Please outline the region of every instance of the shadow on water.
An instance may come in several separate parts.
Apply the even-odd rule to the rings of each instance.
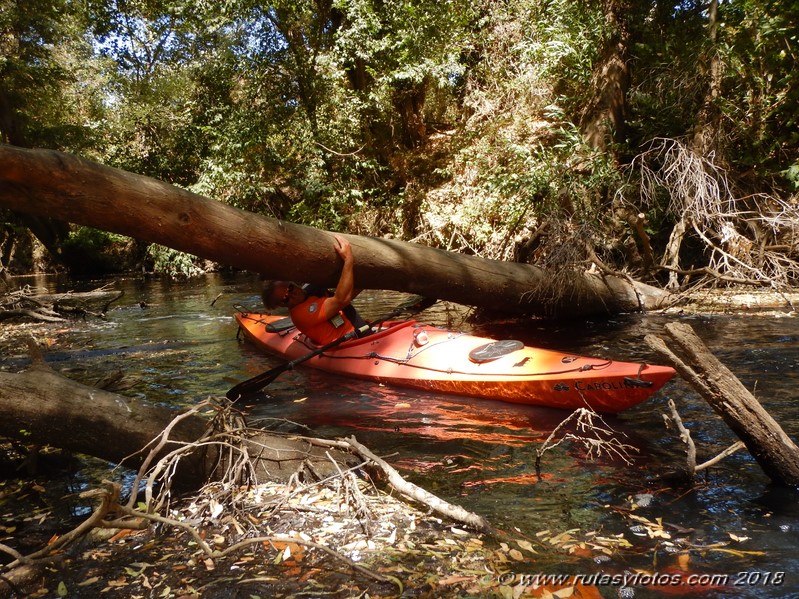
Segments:
[[[741,451],[708,472],[690,489],[659,478],[681,462],[683,452],[675,435],[663,427],[667,398],[673,398],[698,447],[701,461],[730,446],[737,439],[699,396],[682,380],[674,379],[649,401],[605,422],[629,448],[629,462],[610,455],[592,456],[584,445],[572,441],[544,454],[541,479],[535,473],[536,451],[567,414],[559,411],[418,392],[345,379],[301,368],[281,375],[250,410],[253,419],[281,419],[296,422],[325,437],[355,436],[402,471],[406,477],[447,499],[487,516],[495,525],[534,537],[541,530],[624,535],[636,549],[611,563],[587,564],[565,554],[541,558],[541,568],[551,560],[562,560],[565,571],[667,570],[679,563],[663,541],[635,531],[631,512],[654,521],[661,517],[673,543],[683,538],[698,548],[689,553],[688,566],[699,571],[735,575],[741,572],[787,572],[779,591],[760,580],[702,596],[798,597],[799,500],[796,491],[773,489],[752,458]],[[71,377],[89,382],[116,368],[143,380],[127,394],[184,407],[211,396],[221,397],[234,384],[281,363],[238,340],[232,315],[235,305],[259,306],[258,287],[254,278],[217,275],[182,283],[134,277],[116,282],[126,293],[103,320],[34,326],[35,337],[51,347],[50,365]],[[678,318],[691,325],[720,359],[756,394],[790,436],[799,438],[799,409],[796,402],[799,320],[772,315],[700,316],[631,315],[573,323],[543,323],[532,320],[512,320],[470,325],[464,309],[440,303],[422,314],[423,321],[501,339],[514,338],[531,345],[623,360],[660,362],[642,339],[649,332],[665,337],[662,325]],[[405,297],[389,293],[363,293],[357,303],[367,320],[390,310]],[[23,368],[27,358],[18,345],[0,355],[0,370],[13,371]],[[60,289],[90,290],[105,282],[64,281]]]

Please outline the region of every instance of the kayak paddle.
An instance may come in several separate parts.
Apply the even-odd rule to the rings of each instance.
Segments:
[[[232,401],[254,394],[268,385],[284,372],[292,369],[298,365],[368,331],[376,326],[380,326],[385,321],[404,313],[414,314],[422,311],[435,303],[437,299],[420,296],[415,296],[397,307],[390,313],[370,323],[365,324],[358,329],[352,331],[335,340],[316,349],[305,355],[278,366],[240,383],[231,388],[226,394],[227,398]]]

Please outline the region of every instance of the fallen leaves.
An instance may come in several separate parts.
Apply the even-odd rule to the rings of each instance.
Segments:
[[[747,562],[763,553],[747,549],[751,538],[739,532],[722,533],[721,541],[702,544],[691,542],[692,529],[678,527],[651,513],[655,495],[647,493],[638,494],[618,508],[603,506],[614,517],[612,532],[580,529],[544,530],[526,538],[519,529],[498,539],[483,536],[445,522],[381,492],[365,481],[346,484],[340,480],[308,485],[273,483],[236,488],[210,485],[190,501],[174,502],[164,514],[199,531],[198,537],[219,553],[254,537],[269,536],[271,540],[245,545],[221,559],[208,557],[201,549],[201,543],[181,530],[163,527],[156,536],[152,531],[119,531],[107,544],[86,551],[80,559],[85,570],[91,562],[112,564],[99,571],[88,570],[86,578],[54,580],[37,596],[162,597],[197,597],[200,589],[215,585],[237,585],[240,596],[283,597],[296,595],[297,589],[327,589],[342,584],[337,576],[346,571],[346,588],[341,588],[342,595],[384,597],[404,587],[438,589],[440,595],[563,598],[599,598],[597,587],[572,579],[562,584],[500,584],[500,577],[509,572],[530,572],[556,559],[567,568],[589,572],[624,571],[632,561],[656,561],[659,567],[687,574],[701,569],[705,556]],[[332,559],[315,545],[325,547],[350,560],[351,564]],[[15,533],[16,523],[4,520],[0,535]],[[355,567],[364,567],[380,578],[362,577]],[[35,518],[51,517],[45,512]]]

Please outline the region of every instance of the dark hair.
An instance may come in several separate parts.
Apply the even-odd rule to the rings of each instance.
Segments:
[[[261,298],[263,303],[267,308],[272,309],[277,308],[280,304],[279,300],[276,300],[274,292],[277,285],[281,283],[281,281],[271,280],[265,280],[262,287]]]

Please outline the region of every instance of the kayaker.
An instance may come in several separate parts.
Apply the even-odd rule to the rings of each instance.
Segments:
[[[326,289],[316,285],[295,283],[290,281],[272,280],[265,281],[262,292],[262,301],[267,308],[274,309],[280,306],[286,306],[295,326],[315,343],[322,345],[329,343],[357,328],[363,326],[364,322],[350,302],[361,291],[354,288],[353,259],[351,245],[343,236],[335,235],[336,244],[334,249],[343,262],[341,273],[334,293],[330,294]]]

